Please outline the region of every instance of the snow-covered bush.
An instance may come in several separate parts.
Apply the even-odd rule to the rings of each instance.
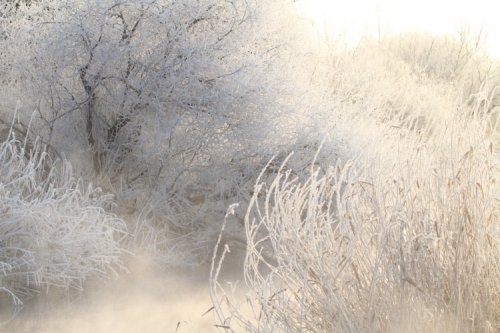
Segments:
[[[112,203],[111,197],[102,193],[100,189],[74,178],[70,163],[65,160],[54,159],[42,144],[37,141],[29,146],[27,139],[19,140],[12,131],[7,140],[0,143],[0,288],[17,303],[37,289],[55,287],[81,289],[84,281],[90,277],[107,277],[121,267],[122,248],[120,242],[127,236],[126,227],[123,221],[107,211]]]

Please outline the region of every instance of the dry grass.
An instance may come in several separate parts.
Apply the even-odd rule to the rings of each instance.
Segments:
[[[446,81],[429,76],[417,76],[404,61],[372,45],[359,47],[354,54],[338,55],[331,64],[331,99],[337,110],[328,115],[336,123],[325,131],[345,140],[354,158],[337,160],[333,165],[320,154],[313,161],[307,174],[284,163],[273,179],[265,169],[256,185],[245,220],[246,238],[245,282],[250,291],[245,299],[232,296],[233,290],[222,283],[215,265],[211,283],[219,321],[228,331],[273,332],[493,332],[500,330],[500,247],[498,165],[498,127],[495,121],[494,82],[487,80],[475,88],[475,96],[482,96],[480,101],[465,98],[460,73]],[[338,144],[338,140],[325,143],[325,147]]]
[[[126,228],[123,220],[105,211],[112,203],[112,197],[101,193],[100,188],[95,188],[73,177],[71,166],[66,160],[53,160],[39,140],[28,146],[28,140],[18,141],[12,131],[9,138],[0,145],[0,290],[4,292],[0,297],[9,296],[15,305],[21,305],[23,299],[40,289],[47,290],[52,287],[81,289],[83,281],[92,276],[106,277],[116,269],[120,269],[122,251],[120,242],[126,235]]]
[[[245,263],[245,280],[251,291],[251,303],[257,314],[254,320],[241,315],[236,307],[225,313],[220,303],[221,322],[239,321],[251,332],[399,332],[496,332],[500,327],[499,289],[500,281],[500,259],[498,213],[498,199],[495,195],[493,143],[474,133],[482,133],[477,122],[457,120],[455,124],[441,129],[434,140],[415,145],[413,150],[393,154],[396,159],[389,169],[350,161],[338,164],[325,170],[312,167],[308,180],[302,181],[284,166],[271,183],[258,183],[245,220],[247,240],[247,255]],[[220,285],[216,284],[215,292],[221,292]]]

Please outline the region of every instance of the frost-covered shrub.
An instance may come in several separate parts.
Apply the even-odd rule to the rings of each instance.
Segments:
[[[179,1],[161,0],[149,1],[81,0],[41,0],[19,8],[5,25],[6,37],[1,43],[10,47],[2,52],[6,69],[4,75],[9,91],[23,99],[26,109],[37,109],[37,118],[33,125],[39,135],[62,151],[91,150],[89,167],[96,173],[107,172],[124,174],[144,180],[166,169],[171,170],[165,182],[167,187],[173,185],[179,173],[196,166],[203,167],[229,136],[233,138],[243,131],[248,122],[260,120],[256,115],[264,104],[272,114],[270,99],[268,79],[263,73],[277,57],[277,50],[273,50],[275,38],[258,36],[264,23],[256,23],[256,4],[245,1],[222,2],[211,0],[196,1],[190,0]],[[258,123],[264,131],[265,121]],[[243,134],[255,136],[251,131]]]
[[[0,144],[0,288],[12,296],[17,303],[36,289],[53,287],[72,288],[80,289],[84,281],[90,277],[106,277],[121,267],[121,241],[127,234],[125,225],[123,221],[107,211],[112,203],[112,198],[91,185],[85,185],[83,181],[74,178],[69,162],[52,158],[45,148],[38,141],[28,148],[27,140],[19,141],[12,133],[8,139]]]
[[[6,38],[0,40],[1,72],[5,89],[0,104],[22,100],[21,114],[26,123],[34,108],[36,112],[32,130],[60,152],[64,152],[79,175],[91,178],[108,192],[115,194],[117,204],[115,212],[131,218],[133,228],[140,230],[157,230],[153,244],[170,244],[171,238],[189,240],[183,247],[207,252],[228,203],[247,200],[255,178],[270,156],[279,151],[283,142],[293,146],[294,138],[280,130],[300,127],[290,115],[294,111],[292,94],[297,92],[292,79],[282,79],[292,75],[289,52],[293,47],[292,29],[285,29],[287,1],[149,0],[132,1],[100,0],[40,0],[12,11],[10,20],[2,20]],[[161,251],[165,257],[180,257]]]

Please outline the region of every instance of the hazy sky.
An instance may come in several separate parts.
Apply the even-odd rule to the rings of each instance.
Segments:
[[[461,27],[467,26],[477,33],[483,26],[487,36],[487,46],[493,54],[500,56],[500,20],[498,14],[500,10],[500,0],[458,0],[454,1],[432,0],[342,0],[298,0],[297,4],[301,12],[312,21],[319,31],[337,30],[345,32],[351,42],[355,42],[363,35],[370,34],[377,35],[379,31],[384,34],[410,30],[417,30],[438,33],[454,33]]]

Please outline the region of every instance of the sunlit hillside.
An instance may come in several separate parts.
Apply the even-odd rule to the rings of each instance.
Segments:
[[[487,4],[458,3],[454,16],[444,17],[445,4],[408,3],[409,8],[389,1],[248,0],[0,0],[0,332],[125,332],[498,332],[500,328],[500,209],[499,162],[500,61],[492,41],[497,33]],[[416,19],[405,19],[410,7]]]

